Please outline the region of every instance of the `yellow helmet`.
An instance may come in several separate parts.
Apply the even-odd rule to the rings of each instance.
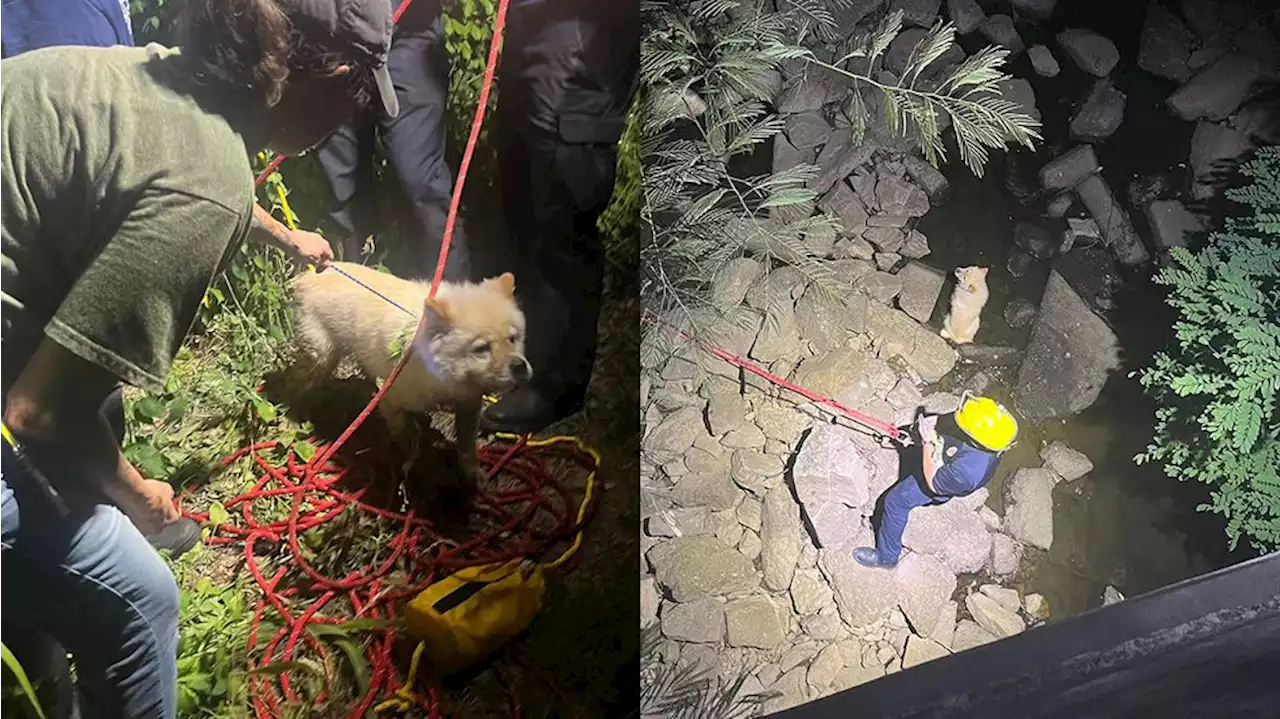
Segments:
[[[954,416],[957,425],[971,438],[982,446],[992,451],[1000,452],[1009,448],[1016,438],[1018,430],[1017,422],[1011,414],[999,403],[987,397],[966,397]]]

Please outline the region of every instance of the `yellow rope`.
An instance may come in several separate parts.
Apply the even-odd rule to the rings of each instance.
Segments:
[[[12,448],[16,449],[17,445],[16,440],[7,426],[0,422],[0,434],[2,434],[4,442],[6,442]]]
[[[589,455],[593,461],[593,466],[587,477],[583,500],[580,504],[575,523],[578,527],[571,545],[556,559],[540,565],[543,569],[549,570],[556,568],[568,561],[580,548],[583,538],[583,529],[582,524],[594,495],[596,479],[601,462],[599,453],[575,436],[560,435],[544,439],[527,439],[526,445],[532,447],[542,447],[568,443],[574,444],[577,449]],[[497,433],[498,437],[510,440],[519,440],[521,436],[507,433]]]
[[[419,642],[412,655],[409,671],[404,684],[388,699],[373,707],[377,714],[389,709],[396,709],[402,711],[406,711],[422,701],[412,689],[414,680],[417,676],[420,660],[426,646],[425,642]]]

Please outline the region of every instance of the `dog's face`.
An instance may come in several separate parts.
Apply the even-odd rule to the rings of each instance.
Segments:
[[[989,268],[974,266],[956,268],[954,273],[960,285],[971,291],[977,289],[985,282]]]
[[[482,393],[498,395],[531,378],[533,370],[525,356],[525,318],[514,299],[514,276],[506,273],[477,284],[454,285],[434,299],[427,299],[429,355],[433,370],[448,381],[464,383]]]

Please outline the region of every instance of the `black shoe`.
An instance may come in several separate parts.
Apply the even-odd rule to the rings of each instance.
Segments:
[[[146,538],[158,550],[168,550],[171,558],[176,558],[188,552],[200,541],[201,531],[199,523],[189,518],[185,517],[169,525],[157,533]]]
[[[531,385],[524,385],[503,396],[500,401],[485,408],[480,419],[480,426],[483,431],[519,434],[531,434],[539,432],[558,421],[575,413],[581,406],[581,402],[553,402]]]

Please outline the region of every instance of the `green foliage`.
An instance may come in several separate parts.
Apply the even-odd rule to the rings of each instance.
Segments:
[[[763,149],[782,131],[786,118],[775,109],[803,88],[800,83],[819,83],[847,94],[833,98],[845,117],[834,119],[853,145],[869,141],[906,150],[914,143],[931,162],[945,159],[942,132],[948,121],[967,167],[980,174],[991,150],[1015,143],[1030,146],[1039,139],[1037,122],[1000,94],[1006,50],[988,47],[955,66],[934,67],[955,41],[953,26],[938,24],[918,43],[900,80],[881,74],[884,52],[902,30],[901,11],[869,17],[855,28],[838,27],[833,11],[851,4],[842,0],[792,0],[778,5],[756,0],[644,2],[645,29],[641,67],[644,98],[641,155],[644,169],[642,221],[649,232],[642,243],[642,300],[648,312],[693,335],[719,341],[716,328],[749,323],[748,311],[716,306],[709,293],[716,274],[748,251],[766,260],[766,269],[782,264],[794,266],[818,291],[841,296],[851,289],[824,258],[813,255],[802,240],[806,234],[840,232],[838,219],[812,210],[818,195],[811,186],[819,169],[806,163],[778,172],[753,175],[742,172],[743,159]],[[647,329],[641,359],[645,367],[666,358],[672,351],[670,334]],[[779,86],[780,70],[802,79],[788,87]],[[770,307],[764,319],[777,317]]]
[[[1280,411],[1277,406],[1277,392],[1280,388],[1280,221],[1280,146],[1262,148],[1254,158],[1240,168],[1249,183],[1246,187],[1227,191],[1228,197],[1241,205],[1241,215],[1232,218],[1197,251],[1175,248],[1172,263],[1157,275],[1156,281],[1169,288],[1168,303],[1178,311],[1174,347],[1156,355],[1151,366],[1137,373],[1146,392],[1160,403],[1154,436],[1146,451],[1134,458],[1140,463],[1159,461],[1168,476],[1181,480],[1197,480],[1209,486],[1211,500],[1198,509],[1223,516],[1231,549],[1243,539],[1259,552],[1280,550]]]
[[[199,716],[207,706],[239,707],[246,705],[243,672],[247,660],[246,643],[253,614],[248,593],[247,575],[240,575],[233,580],[216,582],[199,572],[213,551],[199,546],[170,565],[181,588],[178,663],[178,699],[180,716]]]
[[[45,719],[45,714],[36,696],[36,692],[22,665],[5,644],[0,641],[0,660],[2,660],[4,669],[13,676],[17,683],[22,696],[26,698],[29,705],[39,719]]]
[[[641,663],[639,715],[643,717],[662,716],[671,719],[747,719],[760,715],[764,703],[776,695],[776,691],[749,695],[742,690],[749,673],[746,669],[730,683],[705,668],[684,661],[664,662],[660,656],[662,639],[655,624],[641,629]]]

